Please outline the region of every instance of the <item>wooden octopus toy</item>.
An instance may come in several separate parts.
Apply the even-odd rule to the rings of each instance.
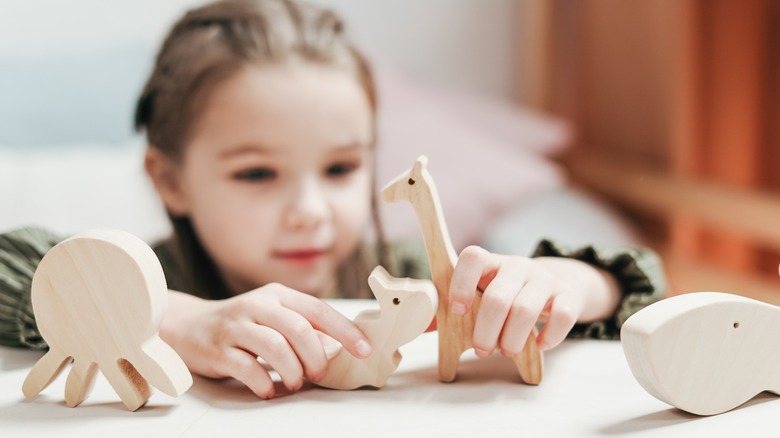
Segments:
[[[462,353],[472,347],[474,326],[481,301],[481,294],[475,294],[471,311],[462,316],[451,313],[449,297],[450,283],[454,270],[457,257],[452,245],[442,211],[437,190],[433,179],[427,169],[427,157],[421,156],[410,170],[403,173],[387,185],[381,192],[381,199],[386,202],[409,201],[415,210],[424,240],[434,283],[438,292],[438,308],[436,314],[439,337],[439,378],[445,382],[451,382],[456,378],[459,359]],[[541,382],[543,371],[543,357],[536,343],[535,329],[529,336],[522,351],[512,358],[523,382],[535,385]]]
[[[172,348],[159,338],[158,332],[167,304],[167,286],[161,266],[153,251],[141,240],[125,232],[106,229],[97,229],[78,234],[53,247],[43,258],[34,275],[32,283],[32,304],[38,327],[50,350],[34,365],[23,385],[23,394],[29,398],[36,396],[55,379],[72,359],[73,363],[66,382],[65,399],[68,406],[75,407],[85,400],[92,388],[98,369],[103,373],[128,409],[135,411],[147,402],[151,394],[150,383],[170,396],[179,396],[192,385],[192,377],[184,363]]]
[[[433,319],[437,303],[436,289],[431,281],[393,278],[382,266],[376,266],[369,277],[369,285],[380,306],[380,310],[369,310],[360,313],[353,321],[363,331],[372,347],[372,353],[369,357],[361,359],[355,357],[342,349],[329,362],[327,374],[317,385],[329,388],[346,390],[369,386],[379,388],[383,386],[390,375],[397,367],[402,357],[398,348],[421,335]]]
[[[758,301],[735,295],[716,292],[698,292],[671,297],[650,305],[630,317],[621,328],[621,343],[632,373],[643,388],[657,399],[688,412],[699,415],[714,415],[730,410],[746,402],[764,390],[780,395],[780,383],[777,366],[780,361],[780,350],[777,346],[780,329],[780,308]]]

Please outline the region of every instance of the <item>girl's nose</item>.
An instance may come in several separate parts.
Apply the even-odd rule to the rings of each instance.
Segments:
[[[324,193],[315,178],[306,178],[301,183],[292,198],[286,213],[285,222],[290,229],[308,229],[316,227],[328,217],[329,211],[328,204]]]

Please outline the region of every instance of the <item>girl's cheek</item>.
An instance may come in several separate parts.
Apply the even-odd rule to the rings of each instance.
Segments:
[[[361,232],[368,224],[371,216],[370,198],[366,197],[364,202],[361,198],[350,198],[349,215],[345,221],[349,223],[351,228],[357,232]]]
[[[371,188],[370,177],[366,171],[364,174],[359,176],[356,180],[352,188],[348,193],[346,203],[350,204],[350,209],[357,215],[361,216],[366,215],[370,212],[371,206]]]

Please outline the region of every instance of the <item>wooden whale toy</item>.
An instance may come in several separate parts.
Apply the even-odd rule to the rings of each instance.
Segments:
[[[437,305],[437,297],[434,285],[428,280],[401,279],[393,277],[381,266],[376,266],[369,277],[369,285],[379,304],[380,309],[361,312],[353,321],[364,332],[372,348],[372,353],[368,358],[358,359],[342,349],[330,359],[326,376],[315,384],[320,386],[335,389],[349,390],[367,386],[378,388],[383,386],[390,375],[399,365],[401,358],[398,348],[411,341],[424,332],[433,319]]]
[[[36,396],[57,377],[68,363],[74,362],[66,380],[65,394],[66,404],[71,407],[79,405],[90,394],[98,369],[103,373],[128,409],[135,411],[146,403],[151,394],[151,384],[170,396],[179,396],[192,385],[192,377],[185,364],[173,349],[159,338],[158,331],[167,306],[167,286],[160,263],[151,248],[135,236],[119,230],[97,229],[78,234],[60,243],[47,252],[37,268],[32,280],[32,302],[37,324],[50,349],[34,366],[23,383],[23,394],[29,398]]]
[[[741,405],[764,390],[780,395],[780,350],[777,346],[780,335],[780,308],[758,301],[736,295],[714,292],[698,292],[671,297],[650,305],[630,317],[621,328],[621,343],[632,373],[643,388],[657,399],[688,412],[699,415],[712,415],[722,413]]]

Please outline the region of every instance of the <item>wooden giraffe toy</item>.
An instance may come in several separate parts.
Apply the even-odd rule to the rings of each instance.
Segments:
[[[481,301],[481,294],[476,294],[470,312],[464,315],[454,315],[450,310],[449,291],[457,257],[451,242],[441,208],[438,193],[432,177],[427,170],[427,157],[421,156],[410,170],[403,173],[390,183],[382,190],[381,199],[386,202],[409,201],[414,208],[422,231],[434,283],[438,293],[438,306],[436,315],[439,337],[439,378],[445,382],[451,382],[456,378],[459,359],[462,353],[472,347],[474,326]],[[536,343],[535,329],[529,336],[522,351],[512,358],[524,383],[536,385],[541,382],[543,370],[543,357]]]
[[[67,406],[75,407],[85,400],[92,388],[98,369],[103,373],[128,409],[135,411],[147,402],[151,394],[150,383],[170,396],[179,396],[192,385],[192,377],[185,364],[172,348],[159,338],[158,332],[167,304],[167,286],[160,263],[151,248],[134,236],[118,230],[98,229],[81,233],[62,242],[47,252],[35,272],[32,283],[32,302],[37,324],[50,349],[33,367],[23,384],[23,394],[29,398],[36,396],[57,377],[70,361],[74,361],[66,382],[65,397]]]
[[[361,312],[353,321],[364,332],[372,347],[372,353],[369,357],[361,359],[355,357],[342,349],[330,360],[326,376],[316,384],[328,388],[347,390],[367,386],[379,388],[383,386],[390,375],[397,367],[402,357],[398,348],[421,335],[433,319],[437,305],[437,297],[434,285],[428,280],[399,279],[393,277],[383,268],[377,265],[369,276],[369,285],[380,306],[380,310],[372,310]]]
[[[671,297],[650,305],[630,317],[621,328],[621,343],[632,373],[643,388],[657,399],[688,412],[699,415],[714,415],[730,410],[746,402],[762,391],[780,394],[780,379],[777,367],[780,362],[780,352],[777,337],[780,332],[780,308],[758,301],[735,295],[716,292],[698,292]]]

